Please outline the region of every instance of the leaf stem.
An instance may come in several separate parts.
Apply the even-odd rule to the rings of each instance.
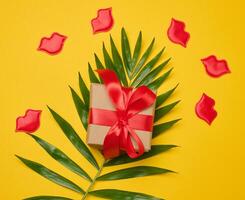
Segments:
[[[88,188],[82,198],[82,200],[85,200],[90,191],[93,187],[96,181],[96,180],[100,175],[104,167],[105,162],[106,164],[106,159],[104,159],[104,160],[98,171],[95,176]]]

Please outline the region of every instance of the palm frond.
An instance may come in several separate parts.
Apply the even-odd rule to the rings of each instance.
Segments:
[[[178,146],[174,145],[152,145],[150,151],[146,152],[141,156],[137,158],[133,159],[128,156],[129,155],[124,154],[118,157],[112,159],[107,162],[106,162],[104,166],[106,167],[118,165],[125,164],[133,162],[135,162],[149,158],[150,158],[154,156],[159,155],[159,154],[167,151]]]
[[[134,167],[118,170],[102,175],[97,178],[98,181],[106,181],[113,180],[126,179],[140,177],[148,176],[153,175],[166,173],[170,172],[174,172],[170,170],[157,167],[147,166],[137,166],[135,167]]]
[[[154,37],[151,43],[147,49],[142,56],[138,63],[133,70],[132,76],[130,77],[131,79],[135,78],[135,77],[141,69],[147,60],[152,50],[155,40],[155,39]]]
[[[165,48],[163,48],[155,57],[146,64],[138,74],[133,81],[131,85],[135,87],[140,83],[153,68],[157,62],[160,58]]]
[[[126,32],[124,28],[122,28],[121,33],[121,43],[122,55],[124,63],[125,68],[129,77],[131,76],[132,67],[131,66],[131,52],[129,43],[128,38]]]
[[[165,132],[169,129],[175,124],[182,119],[175,119],[177,120],[172,120],[161,124],[155,125],[153,127],[153,133],[152,137],[154,138],[161,134]]]
[[[131,67],[133,70],[139,58],[141,48],[142,44],[142,32],[140,31],[136,42],[133,55],[131,63]]]
[[[121,190],[111,189],[102,189],[100,190],[96,190],[89,192],[89,194],[95,196],[108,199],[115,200],[123,199],[134,200],[163,200],[165,199],[154,197],[154,196],[141,193],[125,191]]]
[[[173,68],[171,68],[171,69],[155,80],[153,81],[149,84],[147,84],[147,88],[148,87],[153,90],[157,90],[163,83],[168,77],[170,74]]]
[[[49,155],[61,164],[72,171],[73,172],[84,178],[89,181],[92,182],[92,180],[90,176],[76,163],[63,152],[59,149],[53,145],[38,137],[34,135],[29,135],[49,154]]]
[[[89,94],[90,94],[88,89],[84,81],[83,80],[81,75],[79,71],[78,76],[79,74],[79,85],[80,91],[82,95],[86,108],[88,109],[89,104],[89,100],[90,96]]]
[[[115,69],[119,78],[122,82],[123,85],[127,87],[128,85],[128,83],[125,71],[123,66],[123,62],[121,57],[117,49],[112,37],[110,36],[111,51],[113,59],[114,65],[113,63],[114,69],[114,71]]]
[[[146,194],[115,189],[104,189],[91,191],[94,185],[98,181],[109,181],[123,179],[134,178],[167,173],[174,171],[158,167],[143,165],[142,167],[137,161],[147,162],[146,159],[156,156],[178,146],[167,144],[152,145],[151,150],[136,159],[132,159],[125,154],[109,160],[105,160],[100,166],[91,152],[89,147],[85,144],[69,122],[67,121],[56,112],[48,107],[54,119],[70,142],[81,154],[97,171],[96,175],[93,177],[89,174],[60,149],[40,138],[33,135],[31,137],[55,160],[66,168],[90,182],[89,186],[85,191],[76,184],[59,174],[36,162],[17,156],[25,165],[47,179],[57,184],[70,189],[81,194],[83,200],[89,195],[110,199],[155,200],[163,199]],[[95,53],[94,56],[96,69],[111,69],[115,71],[123,86],[130,87],[138,87],[144,85],[155,91],[160,87],[169,76],[172,70],[164,71],[168,65],[170,58],[164,61],[160,61],[165,47],[156,55],[152,59],[148,59],[151,54],[155,40],[154,38],[146,50],[142,51],[142,33],[139,32],[132,55],[128,36],[124,28],[121,29],[121,54],[118,49],[111,35],[110,42],[111,56],[108,52],[103,42],[102,53],[104,61],[103,63]],[[73,101],[81,122],[85,130],[87,130],[89,112],[90,92],[79,72],[79,83],[80,95],[71,87],[70,88]],[[177,105],[179,101],[165,105],[164,104],[170,97],[176,89],[177,85],[175,87],[157,96],[154,122],[158,121],[166,115]],[[181,119],[176,119],[158,124],[153,125],[152,137],[154,138],[165,132],[177,123]],[[59,196],[42,195],[44,196],[29,197],[27,200],[69,200],[70,198]],[[88,74],[91,83],[102,83],[101,79],[96,74],[88,62]],[[105,174],[103,172],[104,167],[108,168],[112,166],[120,166],[131,162],[134,166],[127,168],[118,169]]]
[[[168,63],[170,60],[170,58],[164,62],[157,67],[145,76],[145,78],[138,84],[135,86],[137,87],[141,85],[146,85],[146,86],[150,84],[148,83],[151,83],[154,79],[162,70]]]
[[[98,79],[93,70],[89,62],[88,64],[88,72],[91,84],[92,83],[100,83],[99,79]]]
[[[178,86],[180,84],[177,84],[174,88],[169,90],[166,92],[162,94],[157,96],[156,103],[156,108],[157,108],[163,104],[172,94]]]
[[[156,122],[163,117],[173,109],[180,101],[180,100],[173,103],[167,105],[160,108],[155,111],[154,122]]]
[[[76,192],[84,194],[86,192],[76,184],[64,177],[53,171],[42,165],[38,163],[24,158],[16,155],[17,158],[21,161],[28,167],[40,175],[53,182],[57,184],[72,190]]]
[[[99,166],[93,155],[90,151],[89,149],[81,139],[71,125],[65,120],[57,113],[49,107],[48,107],[53,117],[63,131],[63,132],[65,135],[79,152],[96,168],[99,169]]]
[[[71,200],[73,199],[65,197],[57,196],[50,196],[44,195],[46,196],[38,196],[26,198],[23,200]]]
[[[75,91],[74,89],[70,87],[71,92],[73,100],[74,103],[78,114],[81,122],[82,122],[82,124],[85,130],[87,130],[88,122],[88,106],[86,106],[79,96]]]

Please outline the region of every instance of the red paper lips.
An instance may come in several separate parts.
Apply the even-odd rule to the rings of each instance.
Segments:
[[[36,131],[39,128],[40,124],[40,120],[41,110],[36,110],[28,109],[25,114],[24,116],[21,116],[16,119],[16,132],[21,132],[32,133]]]
[[[230,73],[230,71],[227,63],[226,60],[219,60],[213,55],[212,55],[205,58],[201,59],[202,63],[204,64],[206,71],[211,77],[219,77],[227,73]]]
[[[215,102],[212,98],[208,96],[204,93],[201,98],[196,105],[195,109],[197,116],[201,119],[205,121],[210,125],[212,125],[211,124],[215,118],[216,118],[217,114],[216,110],[214,108]]]
[[[67,38],[67,37],[58,33],[54,32],[51,36],[52,37],[43,37],[40,42],[40,44],[38,48],[39,51],[43,51],[51,55],[53,55],[57,54],[62,50],[64,43]]]
[[[93,33],[105,32],[110,30],[112,28],[114,21],[112,15],[112,8],[108,8],[104,9],[99,9],[97,13],[97,17],[91,20],[91,24],[93,29]]]
[[[182,45],[184,47],[188,46],[187,45],[187,43],[190,37],[190,34],[184,30],[185,28],[185,23],[181,21],[177,20],[173,18],[167,32],[168,38],[174,43]]]

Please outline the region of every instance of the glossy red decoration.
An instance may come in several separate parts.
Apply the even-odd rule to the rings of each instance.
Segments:
[[[21,132],[32,133],[36,131],[39,128],[40,124],[40,120],[41,110],[36,110],[28,109],[25,114],[24,116],[21,116],[16,119],[16,132]]]
[[[47,37],[43,37],[40,42],[40,44],[38,48],[39,51],[43,51],[51,55],[55,55],[59,53],[62,49],[64,45],[64,43],[67,38],[67,37],[58,33],[54,32],[49,38]]]
[[[171,23],[168,29],[167,34],[169,39],[174,43],[182,45],[184,47],[186,47],[190,37],[190,34],[184,30],[185,28],[185,23],[181,21],[177,20],[173,18],[172,17]]]
[[[112,27],[114,22],[112,15],[112,8],[107,8],[105,9],[99,9],[97,12],[97,17],[91,20],[91,23],[93,30],[94,35],[96,33],[109,31]]]
[[[144,153],[144,146],[141,140],[135,132],[134,128],[139,128],[142,130],[152,130],[153,122],[153,116],[143,115],[137,116],[139,112],[151,106],[156,100],[156,96],[150,89],[145,86],[141,86],[134,90],[131,88],[126,88],[122,87],[114,71],[107,69],[103,70],[97,70],[98,73],[105,85],[109,97],[115,108],[115,111],[110,111],[99,109],[94,109],[90,110],[89,124],[93,124],[108,125],[111,127],[108,132],[104,140],[103,147],[103,151],[105,158],[111,158],[119,156],[121,150],[125,151],[130,158],[136,158]],[[133,140],[138,147],[138,153],[133,144]]]
[[[196,105],[195,109],[197,116],[201,119],[205,121],[210,125],[216,117],[217,115],[216,109],[215,111],[214,107],[215,103],[214,99],[213,99],[205,94],[204,92],[201,98]]]
[[[226,61],[227,60],[218,60],[215,55],[211,55],[207,57],[202,59],[201,60],[205,67],[207,73],[212,77],[219,77],[227,73],[230,73],[230,70],[228,65]]]

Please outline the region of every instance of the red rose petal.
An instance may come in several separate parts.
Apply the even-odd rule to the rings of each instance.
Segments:
[[[201,119],[205,121],[210,125],[212,125],[211,124],[215,118],[216,118],[217,114],[216,110],[214,108],[215,102],[212,98],[208,96],[204,93],[201,98],[196,105],[195,109],[197,116]]]
[[[184,47],[188,46],[187,45],[187,43],[190,37],[190,34],[184,30],[185,28],[185,23],[181,21],[177,20],[173,18],[172,17],[171,23],[168,29],[167,34],[169,39],[174,43],[182,45]]]
[[[58,33],[54,32],[51,36],[50,38],[44,37],[41,39],[40,44],[38,48],[39,51],[43,51],[51,55],[53,55],[57,54],[62,50],[64,43],[67,38],[67,37]]]
[[[91,20],[91,24],[93,29],[93,33],[104,32],[108,31],[112,28],[114,21],[112,15],[112,8],[108,8],[104,9],[99,9],[97,12],[97,17]]]
[[[21,116],[16,119],[16,132],[23,132],[30,133],[34,132],[39,128],[40,124],[40,120],[41,110],[36,110],[28,109],[25,114],[24,116]]]
[[[227,60],[218,60],[215,55],[211,55],[207,57],[202,59],[201,60],[205,67],[207,73],[212,77],[219,77],[227,73],[230,73],[230,70],[228,65],[226,61]]]

